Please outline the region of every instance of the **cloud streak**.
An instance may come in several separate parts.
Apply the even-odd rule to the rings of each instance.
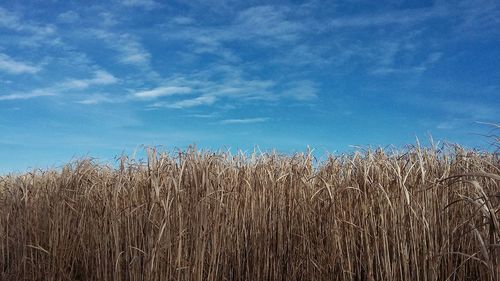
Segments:
[[[211,105],[216,102],[216,97],[207,95],[203,95],[192,99],[182,100],[174,103],[169,107],[175,108],[179,108],[179,109],[205,105]]]
[[[6,55],[7,54],[0,53],[0,71],[6,72],[10,74],[34,74],[40,71],[41,69],[40,67],[36,66],[30,64],[25,62],[17,61]]]
[[[149,90],[135,92],[132,97],[136,99],[149,101],[165,97],[170,99],[156,102],[147,106],[155,108],[169,108],[182,109],[212,105],[218,103],[222,105],[239,106],[258,102],[270,104],[279,102],[286,99],[305,103],[314,102],[318,97],[318,87],[317,83],[306,79],[289,82],[245,77],[237,67],[219,66],[193,74],[185,75],[179,74],[163,82],[164,86],[162,86]],[[194,97],[180,99],[178,98],[182,95],[188,94]]]
[[[397,24],[401,25],[418,23],[433,18],[446,16],[449,13],[443,7],[437,6],[439,7],[415,9],[408,10],[387,12],[382,14],[372,14],[337,18],[330,21],[327,26],[329,28],[341,28],[364,27],[383,26],[381,25]]]
[[[58,15],[57,20],[64,23],[74,23],[80,20],[79,14],[73,11],[67,11]]]
[[[0,95],[0,101],[15,100],[24,100],[42,97],[58,96],[69,91],[81,91],[96,86],[103,86],[118,83],[119,79],[104,70],[98,70],[93,73],[93,77],[88,79],[69,79],[56,83],[51,86],[27,92],[28,93],[16,93],[5,95]],[[101,97],[93,96],[94,100],[105,101]],[[99,102],[86,101],[88,102],[83,102],[85,104],[95,104]],[[110,99],[106,99],[106,101],[110,102],[115,100]]]
[[[259,123],[266,122],[270,120],[270,118],[266,117],[261,117],[257,118],[253,118],[235,119],[226,119],[219,122],[222,124],[244,124]]]
[[[239,61],[238,54],[226,45],[236,42],[250,42],[252,45],[260,47],[270,47],[293,42],[301,38],[307,30],[308,27],[301,21],[289,18],[291,11],[286,7],[270,5],[264,5],[249,8],[241,11],[227,23],[223,24],[202,26],[190,24],[193,22],[187,18],[175,21],[175,19],[165,26],[164,38],[170,40],[179,40],[192,42],[190,46],[192,53],[199,54],[214,54],[228,61]]]
[[[141,91],[134,93],[133,96],[134,97],[138,99],[150,100],[155,99],[162,97],[189,93],[193,90],[192,89],[188,87],[182,87],[171,86],[167,87],[158,87],[151,90]]]
[[[99,85],[109,85],[117,83],[119,81],[116,77],[111,74],[107,72],[102,70],[94,71],[94,77],[90,79],[71,79],[61,84],[61,89],[85,89],[92,86]]]
[[[0,101],[24,100],[42,97],[55,96],[56,92],[51,91],[48,89],[44,89],[46,90],[37,90],[27,93],[19,93],[4,95],[0,95]]]
[[[28,47],[35,48],[43,45],[56,46],[61,44],[60,40],[59,40],[56,26],[49,24],[42,24],[24,19],[18,14],[0,7],[0,28],[4,28],[16,32],[16,40],[1,38],[3,34],[0,33],[0,40],[4,40],[5,45],[15,43],[16,48],[21,47]]]
[[[76,102],[79,104],[88,105],[95,105],[105,103],[115,103],[124,102],[124,98],[119,100],[108,95],[104,94],[92,94],[92,95]]]
[[[316,84],[309,80],[300,80],[302,81],[297,81],[289,83],[288,89],[284,91],[284,96],[300,101],[310,101],[314,100],[318,98],[318,90]]]
[[[135,36],[127,33],[114,33],[104,30],[98,29],[100,30],[90,30],[89,32],[105,42],[108,47],[116,51],[119,55],[118,59],[120,63],[127,64],[135,65],[141,67],[150,68],[151,55]]]
[[[162,6],[158,3],[152,0],[124,0],[119,2],[121,4],[128,7],[135,8],[142,8],[148,10],[161,7]]]
[[[55,33],[56,31],[55,27],[51,25],[35,24],[22,19],[15,13],[9,11],[1,7],[0,8],[0,27],[2,27],[17,31],[21,31],[33,33],[40,35],[49,35]]]

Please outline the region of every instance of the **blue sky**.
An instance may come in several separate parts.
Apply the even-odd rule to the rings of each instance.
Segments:
[[[475,122],[498,122],[500,99],[500,2],[484,0],[442,1],[276,1],[186,0],[58,1],[1,1],[0,9],[0,172],[22,171],[30,167],[50,167],[80,156],[94,156],[104,161],[122,153],[131,154],[139,145],[162,145],[168,150],[196,143],[198,147],[214,149],[227,147],[249,149],[257,145],[264,149],[276,148],[284,152],[301,151],[308,145],[321,151],[340,152],[349,150],[351,145],[400,145],[415,142],[415,137],[456,142],[467,146],[487,148],[487,140],[475,133],[487,133],[490,128]]]

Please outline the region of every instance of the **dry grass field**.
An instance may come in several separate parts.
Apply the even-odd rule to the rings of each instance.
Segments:
[[[224,152],[213,153],[194,149],[168,154],[151,149],[146,162],[141,164],[122,157],[115,169],[89,160],[79,160],[60,169],[0,177],[0,280],[317,280],[498,280],[500,276],[500,187],[500,161],[497,153],[467,150],[451,145],[438,148],[409,147],[403,151],[366,150],[346,155],[329,156],[326,161],[318,162],[308,153],[291,155],[269,154],[232,155]]]

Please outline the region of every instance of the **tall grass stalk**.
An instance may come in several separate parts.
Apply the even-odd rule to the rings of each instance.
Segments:
[[[122,157],[118,168],[113,168],[87,160],[76,161],[59,170],[36,171],[22,175],[0,177],[0,280],[318,280],[498,280],[500,273],[499,181],[500,165],[498,154],[461,149],[457,146],[423,148],[418,145],[402,151],[367,150],[347,155],[329,156],[327,161],[318,164],[310,153],[286,155],[260,153],[232,155],[226,152],[215,153],[190,149],[173,155],[150,149],[146,163],[142,164]]]

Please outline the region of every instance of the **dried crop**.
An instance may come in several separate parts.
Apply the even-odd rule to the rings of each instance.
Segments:
[[[496,153],[467,150],[454,146],[423,148],[417,145],[401,151],[365,150],[346,155],[330,155],[326,161],[319,162],[309,153],[282,155],[274,153],[232,154],[225,152],[212,152],[193,149],[169,154],[150,149],[145,164],[122,157],[115,168],[97,163],[92,160],[79,160],[60,169],[0,177],[0,280],[387,280],[499,280],[500,276],[500,187],[500,161]]]

